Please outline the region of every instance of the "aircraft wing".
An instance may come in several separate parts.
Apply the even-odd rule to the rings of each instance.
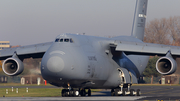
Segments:
[[[48,43],[44,43],[32,45],[25,46],[13,48],[9,48],[1,50],[0,51],[0,60],[3,60],[9,57],[12,57],[15,52],[20,59],[28,58],[32,58],[30,57],[35,58],[42,58],[43,55],[53,42],[46,42]]]
[[[180,56],[180,47],[176,46],[165,45],[159,44],[148,43],[140,42],[135,42],[119,41],[114,42],[116,43],[112,43],[111,42],[110,47],[115,47],[116,52],[117,51],[122,51],[126,53],[124,54],[131,55],[129,54],[136,55],[150,55],[151,57],[151,55],[155,56],[153,55],[163,56],[165,55],[170,51],[173,56]]]

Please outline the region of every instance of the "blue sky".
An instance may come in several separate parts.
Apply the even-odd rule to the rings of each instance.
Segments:
[[[55,37],[63,33],[86,33],[86,35],[92,35],[105,37],[112,36],[126,35],[130,35],[131,33],[132,26],[136,0],[0,0],[0,41],[10,41],[11,45],[26,45],[54,41]],[[148,22],[154,19],[167,18],[171,16],[180,16],[179,9],[180,0],[148,0],[147,22]]]

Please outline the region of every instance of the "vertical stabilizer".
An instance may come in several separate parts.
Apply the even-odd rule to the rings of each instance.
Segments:
[[[144,37],[144,33],[145,27],[146,18],[147,6],[148,0],[137,0],[136,5],[134,17],[134,20],[132,30],[131,36],[132,36],[139,39],[143,41]]]

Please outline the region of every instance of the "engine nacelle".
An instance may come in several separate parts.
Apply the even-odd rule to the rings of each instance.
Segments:
[[[175,60],[171,57],[162,57],[159,59],[158,60],[156,63],[156,68],[158,72],[164,75],[168,75],[172,74],[176,71],[177,67],[177,64]]]
[[[24,69],[24,67],[23,63],[20,59],[15,57],[10,57],[12,58],[7,58],[3,63],[2,68],[5,74],[12,76],[18,75],[22,73]]]

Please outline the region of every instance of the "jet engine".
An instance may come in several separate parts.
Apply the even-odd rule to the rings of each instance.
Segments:
[[[166,57],[162,57],[159,59],[158,60],[156,63],[156,68],[158,72],[164,75],[168,75],[172,74],[176,71],[177,67],[177,64],[175,60],[171,57],[170,57],[164,56]]]
[[[7,58],[3,63],[2,68],[5,74],[12,76],[18,75],[22,73],[24,69],[23,63],[20,59],[15,57],[10,57],[12,58]]]

